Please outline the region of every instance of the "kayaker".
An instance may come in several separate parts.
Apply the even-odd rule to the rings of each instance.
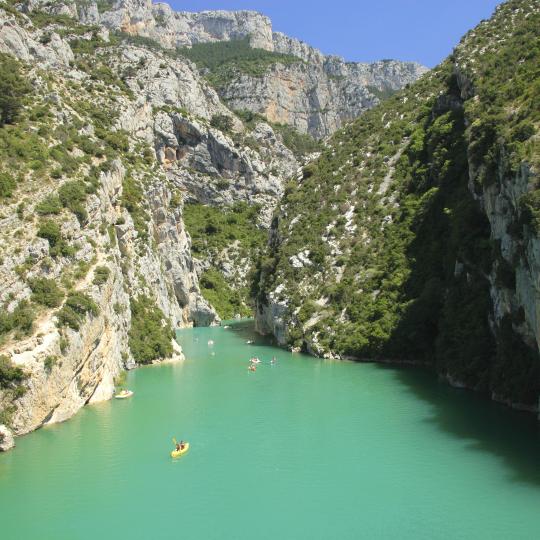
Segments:
[[[181,449],[181,444],[177,442],[176,445],[176,451],[180,451]]]

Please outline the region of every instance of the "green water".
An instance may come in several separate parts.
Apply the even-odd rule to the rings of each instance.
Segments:
[[[251,324],[241,323],[230,329],[196,329],[178,333],[188,359],[183,364],[146,368],[129,373],[128,386],[135,391],[134,398],[87,407],[71,421],[46,428],[18,440],[17,450],[0,456],[0,538],[5,539],[191,539],[540,539],[540,438],[536,420],[435,382],[431,376],[417,371],[318,360],[273,348],[260,341],[248,346],[245,341],[253,337]],[[177,462],[169,459],[173,435],[191,441],[190,452]],[[255,354],[265,361],[254,374],[247,371],[247,359]],[[274,354],[279,362],[273,366],[267,362]]]

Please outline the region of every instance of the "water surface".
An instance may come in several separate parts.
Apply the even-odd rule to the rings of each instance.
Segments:
[[[277,349],[253,334],[251,323],[240,323],[227,330],[222,328],[185,330],[177,334],[188,359],[182,364],[144,368],[128,374],[128,386],[136,392],[132,399],[90,406],[65,424],[47,427],[19,440],[17,450],[0,456],[0,538],[5,539],[163,539],[167,538],[214,539],[523,539],[540,539],[540,437],[536,420],[436,382],[428,373],[377,366],[319,360]],[[176,462],[169,458],[173,436],[191,441],[190,452]],[[255,374],[247,371],[247,360],[254,354],[264,360]]]

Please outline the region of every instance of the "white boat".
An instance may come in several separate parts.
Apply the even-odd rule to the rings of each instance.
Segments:
[[[214,345],[214,341],[213,340],[209,340],[208,342],[208,346],[212,346]]]
[[[122,390],[122,391],[115,395],[115,399],[126,399],[131,397],[134,393],[133,391],[129,390]]]

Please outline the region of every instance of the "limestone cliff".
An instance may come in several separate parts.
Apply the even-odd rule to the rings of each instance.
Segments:
[[[5,73],[17,73],[11,84],[19,86],[15,97],[23,96],[16,114],[1,123],[0,132],[2,160],[0,167],[0,424],[7,423],[17,436],[45,424],[66,420],[87,403],[111,398],[120,371],[169,355],[180,359],[182,353],[170,344],[172,328],[219,323],[217,312],[202,296],[199,285],[200,263],[191,256],[191,239],[183,223],[184,201],[229,205],[241,201],[262,206],[255,227],[267,226],[273,209],[283,190],[284,179],[299,167],[297,159],[270,126],[259,121],[249,130],[222,102],[191,62],[181,57],[173,57],[160,50],[112,38],[106,28],[81,25],[75,18],[73,3],[53,4],[36,1],[23,4],[0,2],[0,62]],[[140,332],[155,332],[150,350]],[[77,7],[92,12],[92,4],[77,3]]]
[[[218,87],[219,94],[231,109],[247,110],[264,115],[271,122],[288,124],[303,132],[318,138],[325,137],[347,122],[378,103],[382,97],[418,79],[427,69],[415,62],[383,61],[370,64],[365,63],[345,62],[342,58],[324,55],[319,51],[296,39],[272,31],[271,21],[265,16],[253,11],[228,12],[224,11],[176,12],[164,3],[153,4],[150,0],[124,0],[108,3],[100,12],[93,2],[77,2],[79,15],[84,22],[103,25],[110,29],[149,38],[169,49],[187,47],[202,43],[248,39],[252,47],[296,57],[299,62],[283,64],[277,60],[264,74],[235,73],[226,83]]]

